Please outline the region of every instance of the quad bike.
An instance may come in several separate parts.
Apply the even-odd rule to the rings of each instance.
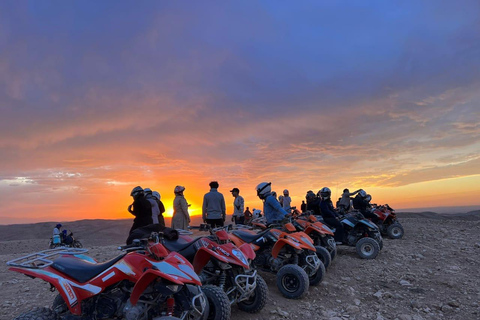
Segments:
[[[356,247],[356,251],[359,256],[364,259],[375,259],[383,247],[383,240],[380,232],[378,228],[375,224],[368,220],[358,211],[352,211],[341,216],[340,221],[342,223],[345,233],[345,238],[342,242],[342,245],[352,246]],[[323,222],[323,218],[320,216],[315,216],[318,220]]]
[[[73,236],[73,234],[72,232],[66,237],[70,239],[70,241],[68,244],[63,241],[62,241],[59,243],[55,243],[54,239],[52,238],[50,238],[49,248],[52,249],[59,247],[67,247],[78,248],[82,248],[83,246],[80,241],[76,240]]]
[[[238,247],[229,241],[228,233],[222,228],[210,229],[211,236],[193,239],[186,235],[182,235],[176,240],[170,240],[164,239],[162,242],[166,248],[172,252],[177,252],[182,255],[193,264],[195,272],[199,275],[203,285],[202,290],[207,296],[210,307],[208,319],[221,320],[230,319],[231,305],[236,303],[239,309],[251,313],[259,313],[265,305],[267,300],[268,288],[266,283],[263,279],[250,264],[255,257],[255,253],[249,244],[243,244]]]
[[[388,204],[383,205],[373,205],[372,212],[378,217],[378,221],[376,223],[382,235],[386,235],[392,239],[401,239],[404,234],[404,230],[402,225],[398,222],[395,210],[391,208]]]
[[[290,231],[285,232],[280,229],[272,227],[258,233],[248,230],[235,230],[229,233],[230,240],[238,246],[245,244],[250,244],[257,254],[253,262],[255,266],[265,271],[271,272],[276,274],[276,284],[280,291],[286,298],[295,299],[303,297],[308,291],[309,285],[315,285],[321,282],[325,273],[325,267],[315,253],[316,249],[311,238],[303,232],[295,232],[295,227],[289,223],[284,226]]]
[[[335,259],[337,251],[333,231],[328,226],[317,220],[310,210],[305,213],[301,213],[297,211],[294,211],[292,223],[298,231],[302,231],[311,237],[316,248],[317,255],[325,266],[326,270],[330,266],[331,262]]]
[[[59,294],[54,300],[52,309],[38,308],[19,316],[16,320],[32,320],[109,319],[113,318],[131,320],[170,319],[175,316],[182,319],[197,320],[204,319],[208,313],[208,303],[205,295],[201,289],[201,282],[190,263],[177,253],[168,253],[160,241],[163,235],[155,232],[150,238],[142,241],[136,240],[133,244],[119,248],[128,251],[113,259],[102,263],[96,263],[93,259],[83,255],[88,249],[66,248],[64,247],[42,251],[9,261],[10,270],[24,274],[32,278],[39,278],[49,283],[52,290],[58,290]]]

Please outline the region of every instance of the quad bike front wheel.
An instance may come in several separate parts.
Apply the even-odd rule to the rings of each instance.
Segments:
[[[320,263],[319,267],[315,273],[311,276],[309,276],[309,285],[314,286],[320,283],[323,279],[326,273],[325,266],[322,264],[324,263]]]
[[[14,318],[14,320],[58,320],[60,319],[58,315],[52,310],[48,308],[35,308]]]
[[[392,239],[400,239],[402,238],[404,234],[404,230],[402,225],[399,223],[392,223],[387,229],[387,235]]]
[[[267,301],[268,291],[268,287],[265,281],[262,277],[257,274],[256,281],[256,286],[253,294],[246,300],[242,301],[237,304],[239,309],[246,312],[251,313],[257,313],[261,311],[264,307]]]
[[[330,252],[325,248],[321,246],[315,246],[316,252],[316,254],[323,264],[326,270],[330,266],[332,259]]]
[[[82,248],[83,246],[80,241],[76,240],[73,242],[73,247],[76,248]]]
[[[282,295],[289,299],[297,299],[301,298],[308,292],[309,286],[309,278],[305,271],[300,266],[296,265],[289,264],[282,267],[279,271],[276,276],[276,284]]]
[[[211,285],[205,285],[201,287],[201,288],[207,298],[209,306],[208,315],[206,319],[211,320],[229,320],[231,316],[231,307],[229,299],[225,292],[219,287]]]
[[[358,255],[363,259],[375,259],[379,253],[380,251],[380,247],[377,241],[371,238],[367,237],[360,239],[356,244],[356,250]]]

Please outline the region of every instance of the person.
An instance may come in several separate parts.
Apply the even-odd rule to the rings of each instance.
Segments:
[[[307,211],[313,211],[313,214],[316,215],[320,215],[320,206],[319,208],[320,203],[320,199],[315,194],[313,191],[309,190],[306,195],[306,207]]]
[[[158,216],[158,224],[159,224],[165,227],[166,226],[163,214],[165,212],[165,208],[163,203],[161,200],[161,196],[159,192],[157,191],[153,191],[152,194],[157,203],[159,207],[159,212],[160,212]]]
[[[344,229],[339,219],[339,215],[335,212],[331,198],[331,191],[328,187],[324,187],[319,191],[321,199],[320,202],[320,208],[321,214],[325,223],[331,227],[336,229],[334,233],[334,237],[336,242],[341,243],[345,242]]]
[[[160,214],[160,209],[158,203],[154,197],[153,194],[152,190],[149,188],[145,188],[144,191],[144,195],[146,200],[150,202],[151,208],[151,213],[153,224],[157,224],[159,223],[159,219],[158,218]]]
[[[352,198],[351,197],[357,194],[362,189],[359,189],[351,193],[350,194],[349,189],[345,188],[347,189],[344,189],[340,200],[339,200],[337,208],[343,207],[343,209],[345,212],[349,212],[351,209],[351,202]]]
[[[243,197],[239,195],[239,189],[236,187],[229,191],[231,192],[233,197],[234,197],[233,208],[234,206],[234,211],[232,217],[232,221],[235,221],[235,224],[244,224],[245,222],[244,207],[244,201]]]
[[[376,223],[377,221],[378,223],[378,217],[372,212],[370,202],[372,197],[363,190],[361,190],[353,200],[353,204],[355,209],[361,212],[364,217],[371,220]]]
[[[284,197],[285,196],[281,195],[278,197],[278,201],[283,208],[283,203]]]
[[[73,242],[72,234],[67,234],[67,230],[65,229],[61,232],[62,242],[66,244],[67,245],[71,245]]]
[[[286,188],[283,192],[283,203],[282,201],[283,209],[288,212],[291,208],[291,197],[289,196],[289,192]]]
[[[263,211],[266,218],[268,224],[276,223],[281,221],[287,216],[287,212],[285,211],[277,200],[272,194],[271,189],[271,182],[267,183],[268,182],[262,182],[256,186],[257,196],[262,200],[264,204]]]
[[[188,204],[184,196],[185,187],[181,186],[176,186],[174,190],[175,198],[173,202],[173,207],[174,211],[171,224],[171,229],[180,229],[187,230],[190,222],[191,222],[190,216],[188,210]]]
[[[220,226],[224,226],[224,222],[226,218],[226,213],[225,202],[223,194],[219,193],[217,189],[218,189],[219,185],[217,181],[213,181],[209,184],[210,188],[210,192],[206,193],[204,196],[202,208],[202,217],[204,222],[210,225],[212,229]]]
[[[272,191],[271,194],[275,199],[277,199],[278,202],[277,196],[277,193],[274,191]]]
[[[131,191],[131,195],[134,199],[133,204],[129,205],[128,210],[131,214],[135,216],[132,227],[129,232],[130,235],[134,229],[148,225],[153,223],[153,219],[152,221],[151,205],[149,201],[145,199],[143,190],[139,185]]]
[[[301,212],[303,213],[306,212],[307,208],[306,210],[307,206],[304,200],[302,200],[301,208]]]
[[[62,225],[63,224],[58,223],[53,230],[53,236],[52,240],[53,244],[58,244],[62,243],[61,229]]]
[[[252,219],[254,219],[262,217],[261,212],[261,210],[253,208],[252,213]]]
[[[246,209],[244,213],[244,216],[245,222],[251,221],[249,220],[252,218],[252,214],[249,209],[249,207],[246,207]]]

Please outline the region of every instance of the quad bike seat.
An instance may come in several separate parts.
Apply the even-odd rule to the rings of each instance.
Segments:
[[[243,231],[239,231],[237,230],[232,232],[232,234],[238,237],[247,243],[251,243],[253,242],[270,231],[269,229],[266,230],[256,234],[253,234],[249,232]]]
[[[82,259],[70,256],[63,256],[56,259],[51,266],[55,269],[65,274],[71,278],[81,283],[85,283],[112,266],[126,255],[122,254],[111,260],[107,261],[103,263],[92,263]]]
[[[198,238],[192,241],[188,241],[182,238],[177,239],[179,240],[169,240],[165,239],[162,243],[168,250],[173,252],[177,252],[184,256],[188,261],[192,260],[196,253],[197,249],[193,244],[194,244],[200,240],[202,238]]]

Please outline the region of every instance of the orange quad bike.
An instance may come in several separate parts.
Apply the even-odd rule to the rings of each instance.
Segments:
[[[316,219],[310,212],[302,213],[294,211],[292,215],[292,223],[298,231],[302,231],[312,238],[315,246],[317,255],[325,266],[327,269],[336,256],[337,250],[333,231],[326,225]]]
[[[284,226],[290,231],[286,232],[272,226],[263,231],[256,233],[250,230],[235,230],[229,233],[230,240],[238,246],[247,243],[251,245],[256,254],[253,264],[258,268],[265,271],[271,272],[276,274],[276,283],[279,290],[286,298],[293,299],[298,299],[304,296],[308,291],[310,285],[315,285],[321,282],[325,273],[325,267],[318,257],[315,252],[316,249],[311,238],[303,232],[294,232],[295,228],[290,222]]]

